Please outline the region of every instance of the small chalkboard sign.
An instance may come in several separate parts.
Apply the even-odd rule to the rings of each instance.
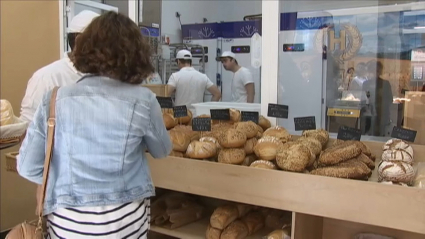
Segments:
[[[361,137],[361,133],[362,134],[360,129],[353,128],[346,126],[341,126],[338,131],[337,138],[337,139],[342,140],[349,140],[360,141]]]
[[[257,124],[258,124],[259,120],[259,113],[257,112],[242,111],[241,114],[241,121],[251,121]]]
[[[156,97],[162,109],[163,108],[173,108],[173,102],[171,98],[172,97],[160,97],[158,96]]]
[[[183,106],[175,106],[173,109],[175,119],[176,118],[180,118],[188,116],[187,108],[186,105],[181,105]]]
[[[269,104],[268,107],[268,114],[267,112],[268,117],[281,118],[287,119],[289,110],[288,112],[289,107],[286,105],[273,104]]]
[[[393,138],[395,138],[411,142],[414,142],[417,134],[417,131],[407,129],[395,126],[392,131],[391,136]]]
[[[315,118],[314,116],[310,116],[308,117],[300,117],[294,118],[295,130],[297,131],[308,130],[312,130],[316,129],[316,123]]]
[[[211,119],[216,120],[221,120],[225,121],[230,120],[230,113],[229,109],[210,109],[210,111]]]
[[[192,130],[195,131],[211,131],[211,118],[193,118],[192,121]]]

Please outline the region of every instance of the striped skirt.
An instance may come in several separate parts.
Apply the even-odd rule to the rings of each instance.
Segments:
[[[150,199],[143,199],[145,200],[118,205],[114,205],[94,207],[62,208],[47,216],[47,223],[48,239],[84,239],[88,238],[105,239],[147,239],[150,222]]]

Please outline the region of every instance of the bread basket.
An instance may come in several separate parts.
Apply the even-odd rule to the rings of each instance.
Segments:
[[[20,153],[18,152],[10,152],[5,155],[6,159],[6,171],[11,172],[17,172],[17,155]]]
[[[14,123],[0,127],[0,145],[5,146],[3,145],[15,144],[19,143],[20,139],[20,138],[25,132],[27,128],[28,123],[16,117],[14,117]]]

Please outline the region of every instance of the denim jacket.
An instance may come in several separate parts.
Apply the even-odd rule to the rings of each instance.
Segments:
[[[136,85],[132,85],[108,78],[96,76],[87,76],[76,84],[59,88],[56,103],[56,124],[53,154],[47,186],[46,197],[44,205],[44,215],[50,214],[58,208],[88,206],[96,206],[125,203],[153,196],[154,189],[145,152],[146,148],[154,158],[164,158],[171,152],[172,146],[168,133],[163,122],[161,110],[155,95],[149,89]],[[47,120],[49,115],[50,91],[44,97],[35,114],[19,152],[17,169],[21,176],[37,184],[41,184],[46,150]]]

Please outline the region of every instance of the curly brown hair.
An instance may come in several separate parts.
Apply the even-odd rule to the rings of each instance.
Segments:
[[[106,76],[124,82],[132,84],[141,84],[148,76],[154,72],[154,68],[150,60],[151,54],[150,48],[137,25],[129,18],[122,14],[110,11],[94,19],[88,27],[77,37],[76,41],[75,48],[72,52],[71,59],[76,69],[82,73]]]

